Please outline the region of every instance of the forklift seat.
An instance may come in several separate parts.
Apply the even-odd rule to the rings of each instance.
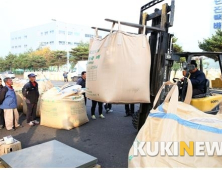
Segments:
[[[203,98],[209,95],[210,93],[209,89],[210,83],[208,79],[205,79],[205,84],[204,93],[202,94],[196,95],[191,98]]]

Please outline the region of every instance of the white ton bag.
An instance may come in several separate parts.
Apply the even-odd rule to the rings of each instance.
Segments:
[[[118,31],[113,33],[112,30],[109,35],[102,39],[96,38],[91,39],[88,62],[87,65],[86,91],[86,95],[89,99],[102,102],[111,103],[150,103],[150,63],[151,65],[150,47],[145,34],[137,35],[131,34],[121,31],[119,23],[119,27]],[[112,29],[116,25],[114,23]]]
[[[152,167],[150,168],[161,167],[175,168],[182,167],[197,168],[222,167],[222,146],[222,114],[214,115],[207,114],[199,110],[188,104],[190,101],[189,97],[186,98],[186,102],[178,102],[178,87],[174,84],[163,103],[155,109],[152,109],[145,123],[139,132],[132,147],[129,152],[128,167],[133,168],[145,168]],[[136,154],[134,147],[138,146],[143,142],[151,142],[151,151],[155,151],[155,142],[158,142],[159,150],[155,156],[151,156],[146,149],[148,145],[144,145],[143,149],[145,156],[141,156],[140,154]],[[178,147],[173,147],[178,145],[173,143],[170,149],[172,156],[166,153],[165,156],[161,156],[161,150],[162,152],[166,149],[160,147],[160,142],[175,142],[179,143]],[[162,86],[157,95],[154,102],[154,106],[155,106],[160,96],[163,87],[173,83],[167,82]],[[189,153],[183,149],[181,142],[185,142],[189,149]],[[215,143],[219,147],[210,153],[209,151]],[[212,157],[208,155],[212,153]],[[189,156],[193,153],[193,156]],[[184,150],[184,157],[183,155]]]
[[[41,114],[41,125],[54,128],[60,129],[64,129],[69,130],[75,127],[81,126],[89,121],[88,116],[87,118],[86,108],[83,95],[73,95],[70,93],[60,93],[65,91],[64,90],[54,87],[43,94],[41,98],[40,108]],[[77,91],[73,91],[74,94]]]

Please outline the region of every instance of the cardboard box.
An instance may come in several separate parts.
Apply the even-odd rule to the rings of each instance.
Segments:
[[[222,80],[220,78],[216,78],[216,79],[211,81],[212,83],[212,87],[215,88],[222,88]]]
[[[1,142],[0,140],[0,156],[4,155],[5,154],[9,154],[7,153],[13,152],[19,150],[21,150],[22,149],[21,144],[21,142],[14,139],[14,142],[11,144],[4,144],[6,143],[2,140]]]
[[[0,168],[5,168],[2,164],[0,160]]]

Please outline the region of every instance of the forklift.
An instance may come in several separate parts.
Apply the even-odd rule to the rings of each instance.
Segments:
[[[151,61],[150,84],[150,95],[151,103],[141,103],[138,112],[134,113],[132,122],[134,127],[139,131],[145,122],[150,111],[153,107],[153,104],[155,97],[163,83],[170,80],[170,75],[174,62],[180,61],[180,57],[186,57],[186,63],[182,64],[189,74],[189,70],[193,68],[193,67],[190,63],[192,56],[205,55],[217,56],[222,71],[222,53],[174,53],[172,40],[174,35],[169,33],[169,28],[173,26],[174,21],[175,5],[175,0],[171,0],[171,4],[163,3],[161,9],[155,8],[153,13],[149,14],[145,13],[145,11],[163,2],[165,0],[153,0],[146,4],[141,7],[140,12],[139,24],[132,23],[120,21],[109,19],[105,19],[106,21],[114,23],[118,23],[118,21],[122,25],[138,28],[138,34],[142,34],[145,28],[145,32],[148,37],[149,35],[149,40],[151,56]],[[176,79],[173,80],[178,83],[180,89],[182,89],[182,94],[179,99],[183,102],[186,91],[187,83],[185,82],[181,83]],[[166,96],[170,89],[170,87],[166,87],[164,91],[161,95],[161,97],[157,104],[158,105],[164,100],[164,96]],[[110,32],[110,29],[99,28],[97,27],[93,27],[91,28],[103,31]],[[199,105],[194,101],[201,99],[199,98],[193,100],[195,106]],[[222,98],[218,97],[218,101],[222,100]],[[209,96],[207,91],[205,97]],[[215,109],[216,107],[215,105],[211,106]],[[208,107],[209,112],[212,111]],[[207,90],[210,88],[206,88]],[[216,110],[213,111],[216,112]]]
[[[185,77],[189,78],[189,71],[194,69],[194,65],[190,64],[193,57],[198,56],[204,56],[212,58],[219,62],[221,74],[222,72],[222,53],[208,52],[192,52],[174,53],[172,41],[173,34],[168,33],[168,28],[173,26],[173,21],[175,9],[175,1],[172,1],[170,6],[167,4],[163,4],[162,9],[155,9],[153,14],[149,14],[144,20],[144,11],[156,4],[163,1],[151,1],[151,2],[141,7],[140,16],[140,24],[145,24],[151,20],[152,26],[155,27],[165,29],[165,32],[146,32],[151,34],[149,39],[151,50],[151,56],[152,60],[151,67],[151,103],[145,104],[140,104],[140,110],[134,114],[132,122],[134,127],[139,131],[145,122],[148,115],[150,111],[153,107],[153,102],[157,93],[163,82],[169,81],[173,64],[179,61],[181,57],[185,57],[187,61],[183,63],[183,69],[186,70],[186,75]],[[218,113],[219,109],[219,105],[222,101],[222,90],[209,89],[209,80],[206,79],[206,86],[204,90],[204,94],[193,96],[190,104],[198,109],[209,114],[214,114]],[[179,97],[180,101],[184,101],[186,93],[187,87],[187,83],[185,78],[182,83],[178,77],[172,80],[177,83],[178,87],[182,92]],[[162,103],[165,97],[169,91],[169,87],[166,87],[164,92],[162,92],[161,98],[158,104]],[[201,59],[200,62],[200,70],[203,71],[203,64]],[[145,23],[142,22],[145,20]]]

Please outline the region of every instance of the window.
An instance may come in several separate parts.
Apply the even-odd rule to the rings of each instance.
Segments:
[[[73,32],[68,32],[68,35],[73,35]]]
[[[59,34],[64,34],[65,36],[65,31],[59,30]]]
[[[17,48],[17,46],[14,47]]]
[[[41,41],[40,46],[45,46],[46,44],[46,42],[42,42]]]
[[[73,33],[76,35],[74,36],[79,36],[81,34],[77,32]]]
[[[25,35],[24,38],[27,39],[27,35]]]
[[[90,34],[89,34],[85,34],[85,37],[89,37],[90,38],[94,36]]]
[[[50,41],[50,45],[53,45],[54,43],[54,41]]]
[[[68,42],[68,45],[72,45],[73,43],[72,42]]]
[[[14,38],[11,39],[14,40]]]
[[[47,32],[46,30],[45,35],[48,35],[48,31]]]
[[[27,45],[24,45],[24,48],[27,48]]]
[[[14,48],[14,46],[11,47]]]
[[[14,39],[17,40],[17,37]]]
[[[102,38],[102,36],[99,36],[99,38]]]
[[[21,48],[21,45],[19,45],[18,48]]]
[[[74,45],[79,45],[81,43],[74,42]]]
[[[65,41],[59,41],[59,45],[65,45]]]
[[[54,30],[51,30],[50,32],[51,34],[54,33]]]
[[[18,37],[18,39],[21,39],[21,37]]]
[[[43,36],[43,32],[41,32],[41,36]]]

